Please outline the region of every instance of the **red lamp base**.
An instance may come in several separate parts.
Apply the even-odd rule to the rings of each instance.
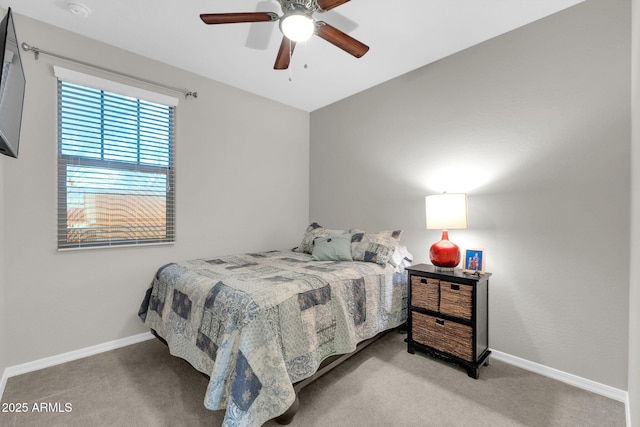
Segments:
[[[459,264],[461,257],[460,251],[458,246],[448,240],[448,231],[443,229],[442,237],[440,241],[433,244],[430,249],[430,257],[432,264],[442,271],[451,271]]]

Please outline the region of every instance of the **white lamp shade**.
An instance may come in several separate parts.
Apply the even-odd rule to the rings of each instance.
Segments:
[[[290,40],[296,42],[303,42],[309,39],[313,34],[315,30],[315,25],[313,19],[307,15],[302,13],[291,13],[281,18],[280,27],[283,34]]]
[[[440,229],[444,230],[455,229],[467,229],[467,199],[466,194],[453,194],[446,193],[438,195],[426,196],[425,200],[426,210],[426,229]]]

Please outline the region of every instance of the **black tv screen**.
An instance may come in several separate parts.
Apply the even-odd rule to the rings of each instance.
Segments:
[[[17,159],[18,154],[24,97],[26,82],[21,60],[18,42],[10,7],[7,14],[0,24],[0,58],[2,62],[2,73],[0,77],[0,153]]]

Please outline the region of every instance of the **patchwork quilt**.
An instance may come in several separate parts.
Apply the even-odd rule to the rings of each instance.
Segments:
[[[212,410],[226,409],[223,426],[257,426],[285,412],[294,401],[295,393],[292,384],[311,376],[326,357],[353,352],[358,343],[405,322],[407,298],[406,272],[399,272],[391,265],[382,266],[371,262],[313,261],[310,254],[289,251],[270,251],[168,264],[158,270],[140,308],[139,315],[146,325],[167,341],[171,354],[186,359],[193,367],[211,377],[204,399],[204,406]]]

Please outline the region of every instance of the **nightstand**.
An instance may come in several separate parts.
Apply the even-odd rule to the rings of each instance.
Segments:
[[[491,352],[488,347],[488,286],[490,273],[479,275],[467,274],[457,269],[450,272],[439,272],[433,265],[419,264],[407,268],[409,280],[409,306],[407,324],[407,333],[408,352],[413,354],[417,350],[457,364],[465,368],[470,377],[478,379],[480,366],[488,363],[488,358]]]

